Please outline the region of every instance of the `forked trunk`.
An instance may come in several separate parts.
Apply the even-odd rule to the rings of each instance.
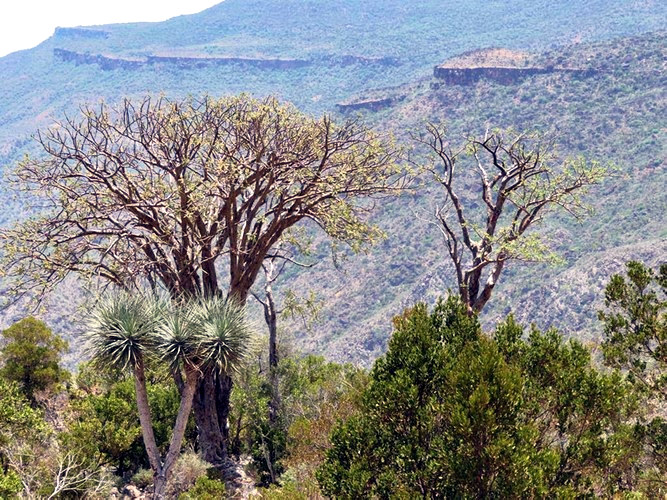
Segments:
[[[153,497],[152,495],[153,500],[162,500],[166,498],[166,494],[167,478],[165,473],[160,473],[162,474],[155,475],[153,485],[154,486]]]
[[[181,396],[181,400],[171,439],[170,446],[164,461],[162,460],[155,440],[147,393],[143,361],[140,357],[134,369],[137,405],[143,438],[153,473],[154,483],[153,500],[164,500],[170,472],[180,452],[188,419],[192,408],[193,398],[196,390],[199,377],[199,372],[192,367],[186,367],[186,378]]]

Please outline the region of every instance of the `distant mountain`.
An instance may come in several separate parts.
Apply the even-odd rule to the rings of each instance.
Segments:
[[[75,113],[79,103],[162,92],[170,96],[251,92],[257,95],[276,94],[310,113],[364,111],[368,121],[405,139],[405,130],[419,126],[426,119],[445,120],[455,132],[483,130],[487,125],[537,128],[558,132],[567,151],[612,160],[620,166],[619,177],[602,186],[596,203],[599,215],[583,226],[557,220],[549,227],[568,261],[562,268],[528,267],[513,273],[501,287],[487,320],[514,310],[524,319],[563,327],[579,335],[594,337],[590,328],[602,281],[627,258],[664,259],[667,239],[665,157],[665,35],[657,31],[667,25],[667,3],[656,1],[607,0],[552,2],[543,0],[491,1],[403,1],[228,0],[199,14],[177,17],[164,22],[61,28],[36,48],[0,57],[0,168],[7,171],[31,146],[30,134],[66,113]],[[413,216],[437,200],[437,190],[430,189],[379,208],[375,219],[390,234],[389,239],[365,256],[351,256],[345,263],[343,275],[324,262],[308,272],[290,276],[291,286],[317,291],[324,300],[323,321],[309,335],[300,335],[301,346],[338,358],[367,361],[383,350],[391,316],[416,300],[432,300],[452,285],[437,234]],[[490,47],[530,55],[530,63],[546,70],[502,81],[487,73],[466,82],[433,77],[433,68],[459,54]],[[0,188],[1,225],[24,215],[23,208]],[[66,331],[72,306],[55,299],[49,321]],[[585,73],[552,70],[575,67]],[[471,65],[468,55],[454,64]]]

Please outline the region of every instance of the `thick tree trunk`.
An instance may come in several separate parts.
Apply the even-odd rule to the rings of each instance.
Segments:
[[[195,394],[193,405],[195,412],[195,420],[198,430],[199,443],[202,455],[206,461],[219,468],[223,466],[228,456],[228,442],[229,434],[227,421],[229,413],[229,399],[231,394],[232,384],[231,378],[226,375],[220,376],[208,375],[199,381]]]
[[[230,375],[221,375],[207,374],[199,380],[193,402],[193,406],[198,433],[199,444],[201,453],[204,459],[219,469],[223,468],[228,458],[229,442],[229,430],[228,419],[230,411],[230,398],[233,384]],[[242,286],[230,289],[228,296],[233,297],[244,305],[247,299],[249,288]],[[220,293],[216,283],[208,283],[208,289],[214,290],[215,293]]]

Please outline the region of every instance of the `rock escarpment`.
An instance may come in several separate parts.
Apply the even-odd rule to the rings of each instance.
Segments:
[[[532,54],[500,48],[491,48],[467,52],[453,58],[434,68],[433,76],[442,83],[449,85],[471,85],[483,79],[506,85],[517,82],[529,76],[554,73],[565,73],[582,77],[594,75],[596,70],[556,66],[556,65],[539,61]]]
[[[355,65],[396,66],[401,63],[398,59],[391,57],[367,57],[352,55],[335,55],[319,57],[315,60],[290,58],[259,58],[223,56],[219,57],[170,55],[148,55],[144,57],[132,59],[110,55],[83,53],[56,47],[53,52],[55,58],[67,62],[72,62],[78,65],[97,65],[104,70],[122,69],[133,70],[147,66],[160,65],[169,65],[181,68],[198,68],[209,66],[239,65],[270,70],[285,70],[296,69],[312,65],[329,65],[346,66]],[[82,31],[93,31],[91,30],[78,30]]]

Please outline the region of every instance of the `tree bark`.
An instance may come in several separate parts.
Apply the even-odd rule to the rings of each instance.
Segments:
[[[219,409],[222,414],[229,413],[228,403],[226,408],[218,408],[218,398],[216,394],[222,390],[216,376],[209,373],[198,382],[193,403],[196,424],[198,429],[199,446],[203,459],[220,469],[227,457],[226,429],[220,427]],[[229,400],[229,394],[226,399]]]
[[[279,384],[278,375],[278,366],[277,329],[277,313],[271,287],[272,280],[268,279],[273,277],[273,262],[271,262],[270,271],[267,275],[267,283],[265,288],[266,302],[263,302],[265,319],[269,332],[269,379],[271,387],[271,398],[269,402],[269,422],[273,428],[277,422],[278,411],[280,404]]]
[[[147,393],[143,359],[139,358],[134,368],[134,376],[138,411],[142,434],[151,467],[156,477],[162,468],[160,456],[154,435]]]
[[[181,397],[181,401],[175,424],[174,425],[170,446],[164,462],[163,469],[164,475],[168,478],[171,468],[179,455],[189,416],[191,411],[194,395],[197,387],[198,375],[198,371],[191,366],[186,369],[186,379],[184,389]]]

